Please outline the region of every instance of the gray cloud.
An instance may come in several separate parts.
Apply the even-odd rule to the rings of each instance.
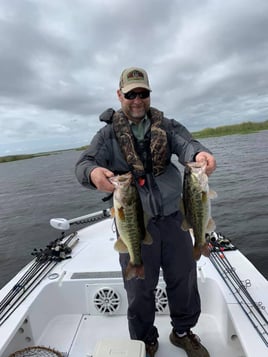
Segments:
[[[16,150],[29,152],[53,149],[60,144],[63,148],[86,144],[100,125],[97,117],[106,107],[119,107],[116,97],[119,76],[123,68],[134,65],[142,66],[149,72],[152,89],[152,104],[165,112],[167,116],[176,118],[193,131],[208,127],[231,124],[249,120],[258,121],[268,119],[267,73],[268,69],[268,2],[264,0],[228,0],[224,1],[172,0],[165,3],[160,0],[137,1],[115,0],[76,0],[72,1],[56,0],[52,2],[44,0],[2,0],[0,6],[0,126],[1,134],[0,155]]]

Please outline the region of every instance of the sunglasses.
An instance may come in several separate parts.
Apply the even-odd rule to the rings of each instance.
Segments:
[[[140,92],[130,91],[126,93],[124,93],[124,98],[130,100],[134,100],[137,96],[141,99],[145,99],[149,97],[150,96],[150,92],[149,90],[145,90]]]

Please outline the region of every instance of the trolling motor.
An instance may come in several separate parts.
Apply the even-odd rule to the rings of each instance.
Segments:
[[[78,217],[68,220],[64,218],[54,218],[50,219],[50,224],[53,228],[64,231],[69,230],[71,225],[75,224],[94,223],[99,220],[110,217],[110,211],[109,209],[105,209],[105,210],[93,213]]]

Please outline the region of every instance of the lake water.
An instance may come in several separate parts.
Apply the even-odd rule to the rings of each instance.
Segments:
[[[74,166],[81,152],[77,151],[68,151],[59,154],[0,164],[0,202],[1,206],[0,225],[0,288],[28,262],[32,259],[31,253],[34,248],[44,248],[47,243],[59,237],[60,233],[49,226],[49,219],[55,217],[63,217],[69,219],[106,208],[106,204],[102,200],[105,194],[87,190],[78,184],[74,174]],[[217,160],[217,169],[210,179],[210,187],[218,192],[218,198],[212,201],[212,215],[217,225],[217,231],[222,233],[234,243],[268,279],[268,247],[267,243],[268,233],[268,131],[263,131],[258,133],[246,135],[237,135],[200,140],[214,153]]]

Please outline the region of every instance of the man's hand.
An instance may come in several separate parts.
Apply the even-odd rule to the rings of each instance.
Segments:
[[[114,185],[110,183],[111,182],[107,179],[115,175],[114,174],[114,173],[107,169],[102,167],[96,167],[91,171],[90,178],[91,182],[95,185],[98,190],[105,192],[113,192],[114,190]]]
[[[195,161],[199,163],[206,163],[206,173],[208,176],[213,173],[213,172],[216,168],[216,161],[213,155],[210,154],[206,152],[201,152],[197,154],[195,158]]]

